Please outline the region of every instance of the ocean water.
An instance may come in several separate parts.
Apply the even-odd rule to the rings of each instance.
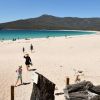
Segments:
[[[72,31],[68,30],[70,31],[62,30],[58,31],[60,30],[0,30],[0,40],[6,40],[21,39],[36,38],[41,38],[54,37],[69,36],[82,35],[91,34],[95,34],[95,32],[81,31]]]

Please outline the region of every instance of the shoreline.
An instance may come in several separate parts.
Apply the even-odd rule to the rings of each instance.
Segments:
[[[90,34],[86,34],[76,35],[70,35],[66,36],[68,35],[62,36],[49,36],[49,35],[45,37],[41,37],[37,38],[33,37],[34,38],[24,38],[20,39],[16,38],[4,40],[1,39],[0,42],[7,41],[13,41],[24,40],[37,39],[49,38],[53,38],[66,37],[74,37],[87,35],[98,34],[100,33],[100,31],[96,31],[82,30],[45,30],[48,31],[72,31],[85,32],[94,32]],[[39,30],[42,31],[44,30]]]

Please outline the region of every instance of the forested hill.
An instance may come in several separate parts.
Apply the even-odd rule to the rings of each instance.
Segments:
[[[85,18],[69,17],[59,17],[48,15],[42,15],[42,16],[34,18],[27,19],[14,21],[5,23],[1,23],[0,25],[0,29],[44,29],[55,30],[59,29],[58,30],[64,29],[62,30],[96,30],[100,31],[100,18]]]

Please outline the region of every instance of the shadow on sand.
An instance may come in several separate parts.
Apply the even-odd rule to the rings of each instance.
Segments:
[[[14,86],[17,87],[23,85],[28,85],[32,82],[23,82],[23,84],[18,84],[20,85]]]
[[[60,96],[58,95],[63,95],[65,93],[62,92],[58,92],[60,93],[55,93],[55,95]]]
[[[27,82],[26,84],[25,82],[21,85],[27,85],[31,83],[32,82]]]
[[[38,69],[29,69],[29,71],[36,71]]]

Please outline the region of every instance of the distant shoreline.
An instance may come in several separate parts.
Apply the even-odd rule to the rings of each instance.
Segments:
[[[39,31],[77,31],[90,32],[100,32],[100,31],[90,30],[67,30],[59,29],[55,30],[45,29],[0,29],[0,31],[5,30],[3,31],[8,30],[26,30]]]

